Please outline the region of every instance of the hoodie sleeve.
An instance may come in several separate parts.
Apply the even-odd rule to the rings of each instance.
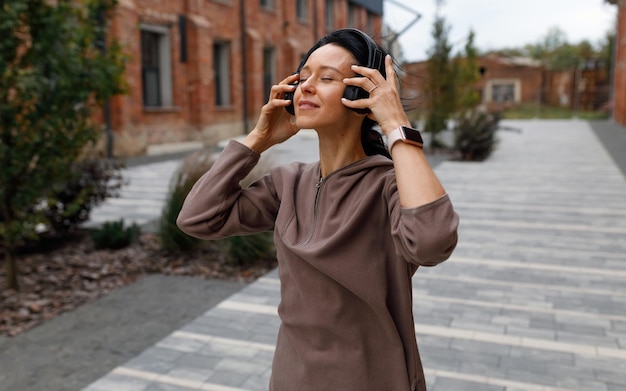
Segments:
[[[447,194],[432,202],[415,208],[405,208],[401,207],[394,176],[393,184],[389,189],[389,210],[392,234],[397,252],[410,263],[423,266],[434,266],[448,259],[457,245],[459,217],[454,209],[451,200]]]
[[[246,177],[258,162],[260,155],[242,144],[231,140],[224,149],[211,169],[198,180],[187,196],[177,219],[177,226],[188,235],[204,239],[220,239],[228,236],[243,235],[272,230],[278,210],[279,202],[273,183],[271,175],[266,175],[245,189],[240,188],[240,181]]]

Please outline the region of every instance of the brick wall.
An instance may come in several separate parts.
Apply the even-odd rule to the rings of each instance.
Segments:
[[[546,77],[543,97],[542,102],[553,107],[565,107],[575,110],[593,111],[605,109],[609,100],[609,88],[610,82],[606,64],[604,61],[590,60],[581,64],[576,68],[568,70],[546,72]]]
[[[207,145],[212,145],[223,139],[243,134],[252,128],[266,99],[263,60],[264,48],[273,47],[275,56],[275,83],[295,71],[301,57],[316,40],[327,32],[324,0],[309,0],[305,18],[296,17],[296,1],[274,0],[271,8],[263,8],[258,0],[120,0],[111,22],[110,35],[120,41],[129,55],[125,75],[127,94],[114,97],[111,102],[111,122],[115,137],[114,156],[129,156],[143,154],[150,145],[188,141],[200,141]],[[166,63],[171,75],[169,101],[157,107],[144,107],[143,95],[141,29],[154,30],[167,40]],[[217,106],[213,45],[217,42],[227,42],[230,48],[229,79],[230,104]],[[374,36],[381,36],[382,15],[374,15],[358,5],[355,9],[355,27],[364,30],[370,25]],[[347,26],[348,0],[334,0],[334,23],[330,30]],[[242,40],[241,3],[245,3],[245,41]],[[244,86],[246,91],[247,115],[244,118]],[[182,56],[181,49],[186,49],[186,60]]]
[[[618,10],[618,17],[616,33],[616,48],[614,70],[613,92],[614,104],[613,117],[616,122],[626,127],[626,1],[622,0],[617,0]]]
[[[476,88],[482,96],[482,103],[492,110],[500,110],[510,105],[524,103],[535,103],[541,94],[543,79],[543,67],[531,61],[519,59],[509,59],[492,56],[485,56],[478,59],[479,66],[482,70],[482,75],[476,84]],[[410,107],[424,108],[424,89],[428,80],[427,67],[427,62],[418,62],[404,65],[405,74],[403,78],[402,93],[406,103]],[[513,85],[512,101],[498,102],[494,92],[494,85],[497,91],[499,85]]]

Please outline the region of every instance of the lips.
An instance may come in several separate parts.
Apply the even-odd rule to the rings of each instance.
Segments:
[[[301,100],[300,102],[299,100],[298,107],[301,109],[312,109],[317,108],[320,106],[313,102],[306,100]]]

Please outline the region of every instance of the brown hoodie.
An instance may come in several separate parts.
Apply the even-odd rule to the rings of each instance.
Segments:
[[[294,163],[276,168],[246,189],[241,189],[239,183],[258,162],[259,154],[239,143],[231,140],[212,168],[195,185],[186,199],[177,222],[184,232],[200,238],[213,239],[273,230],[279,265],[281,300],[278,310],[281,321],[274,357],[270,391],[389,391],[426,390],[422,365],[417,348],[412,310],[411,278],[419,266],[433,266],[449,257],[457,242],[458,218],[447,195],[431,203],[412,209],[401,208],[399,200],[392,161],[382,156],[370,156],[334,172],[321,180],[319,163]]]

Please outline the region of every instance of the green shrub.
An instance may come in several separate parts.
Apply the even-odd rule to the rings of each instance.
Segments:
[[[493,151],[497,142],[496,137],[496,132],[498,129],[499,115],[495,113],[490,113],[481,109],[473,109],[467,111],[458,118],[454,129],[455,143],[455,149],[460,152],[462,160],[471,161],[481,161],[487,158]]]
[[[229,237],[222,240],[225,246],[227,258],[233,265],[240,266],[251,264],[260,261],[275,257],[275,252],[273,242],[273,232],[262,232],[250,235]],[[271,154],[266,152],[254,168],[240,183],[243,188],[247,187],[257,179],[269,172],[273,163]]]
[[[241,266],[254,263],[258,261],[267,259],[275,256],[273,241],[273,236],[271,232],[264,232],[245,236],[235,236],[224,239],[223,242],[229,262],[237,266]]]
[[[109,29],[108,18],[116,7],[115,1],[106,0],[73,1],[17,0],[3,0],[0,4],[0,130],[0,246],[6,271],[6,282],[10,289],[19,290],[15,252],[27,240],[36,239],[41,225],[49,226],[40,209],[32,209],[46,198],[53,185],[64,181],[68,173],[68,167],[81,156],[85,149],[96,141],[102,133],[102,128],[95,119],[95,109],[113,95],[124,92],[123,79],[125,60],[121,45],[113,36],[107,36],[105,51],[99,43]]]
[[[176,224],[176,220],[182,207],[184,200],[196,181],[207,171],[211,168],[214,162],[214,158],[206,151],[200,151],[192,154],[185,158],[180,167],[174,175],[171,182],[168,196],[162,211],[158,233],[159,238],[162,249],[169,252],[183,252],[195,248],[202,242],[201,240],[190,236],[180,230]]]
[[[72,165],[69,176],[67,180],[52,187],[52,192],[42,204],[36,208],[41,209],[53,234],[62,235],[74,231],[82,223],[89,219],[91,210],[109,197],[116,197],[123,183],[121,171],[122,163],[118,161],[93,158],[87,158]]]
[[[96,249],[120,249],[128,246],[137,240],[141,232],[140,226],[133,224],[129,227],[125,227],[123,218],[121,220],[110,222],[105,222],[101,229],[92,232],[91,235],[94,245]]]

